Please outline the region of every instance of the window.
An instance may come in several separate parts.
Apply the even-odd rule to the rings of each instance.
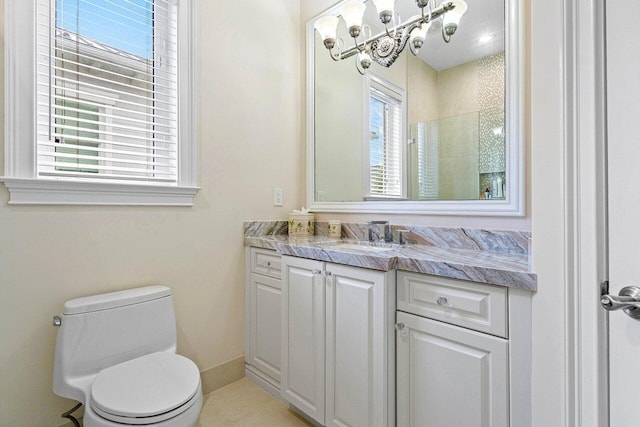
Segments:
[[[406,198],[406,189],[403,168],[405,161],[405,148],[404,142],[405,114],[404,91],[381,79],[371,76],[367,81],[369,96],[369,127],[370,141],[368,141],[369,186],[366,198]]]
[[[4,181],[11,194],[10,203],[147,204],[191,205],[195,192],[195,149],[192,114],[192,73],[191,42],[192,0],[38,0],[34,2],[13,2],[8,8],[7,21],[12,28],[7,28],[10,69],[6,84],[10,113],[7,122],[9,144]],[[29,86],[36,102],[31,108],[12,88],[20,84]],[[29,47],[29,25],[19,25],[29,15],[36,40]],[[29,82],[29,70],[34,70],[35,81]]]

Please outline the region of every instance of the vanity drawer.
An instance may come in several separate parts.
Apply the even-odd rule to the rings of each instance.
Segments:
[[[507,288],[500,287],[459,280],[438,277],[402,271],[398,271],[397,284],[397,309],[406,312],[498,336],[507,338]]]
[[[252,248],[251,251],[251,272],[260,274],[279,279],[281,278],[281,255],[271,250]]]

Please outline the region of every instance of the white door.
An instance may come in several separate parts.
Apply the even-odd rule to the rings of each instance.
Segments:
[[[640,286],[640,27],[637,20],[640,15],[640,1],[607,0],[606,4],[607,12],[607,69],[608,163],[609,267],[610,294],[618,295],[621,289],[628,285]],[[637,412],[640,380],[640,321],[631,318],[620,310],[609,313],[610,371],[610,427],[640,426],[640,417]]]
[[[251,320],[250,335],[251,345],[249,363],[262,371],[278,382],[280,381],[281,337],[281,280],[257,274],[251,273],[250,282]]]
[[[386,282],[387,274],[383,272],[330,264],[326,264],[326,421],[325,425],[329,427],[382,427],[388,425],[389,411],[389,397],[394,397],[392,381],[388,381],[388,370],[392,369],[393,359],[390,360],[388,353],[393,335],[389,327],[393,324],[393,315],[395,308],[387,296],[387,288],[394,284]]]
[[[398,396],[397,407],[399,427],[507,427],[509,423],[508,394],[508,344],[506,340],[437,321],[398,311],[397,322],[406,325],[397,336],[397,378]]]
[[[282,256],[282,319],[281,394],[284,399],[320,423],[324,425],[325,403],[324,371],[325,365],[325,323],[324,280],[322,276],[323,263],[318,261]]]

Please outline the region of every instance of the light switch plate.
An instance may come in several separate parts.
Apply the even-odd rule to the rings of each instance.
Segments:
[[[283,189],[281,188],[274,188],[273,191],[273,206],[283,206]]]

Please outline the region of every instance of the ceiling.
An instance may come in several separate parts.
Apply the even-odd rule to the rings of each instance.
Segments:
[[[418,55],[422,60],[438,71],[457,66],[477,59],[495,54],[504,50],[505,40],[505,15],[504,0],[466,0],[468,7],[466,14],[462,17],[459,27],[449,43],[445,43],[441,35],[441,18],[434,21],[427,35],[425,42]],[[414,0],[396,0],[395,7],[399,13],[403,22],[411,17],[419,14],[420,10]],[[365,21],[372,25],[372,32],[377,33],[384,30],[384,26],[380,23],[377,11],[372,1],[368,0],[365,16]],[[492,35],[490,40],[482,42],[481,37]]]

